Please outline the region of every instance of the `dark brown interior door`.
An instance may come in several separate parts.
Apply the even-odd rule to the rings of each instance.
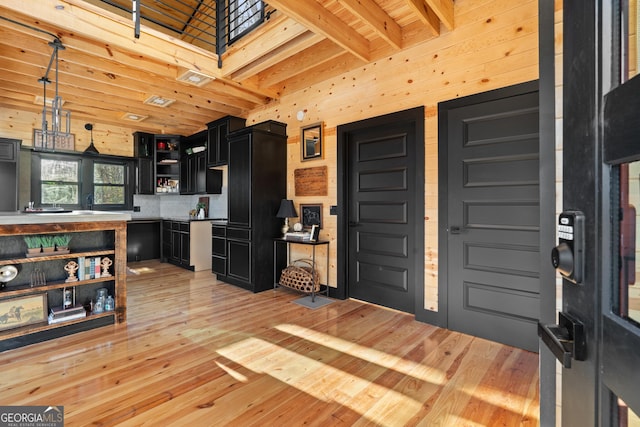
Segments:
[[[415,313],[417,287],[424,287],[419,270],[424,270],[423,260],[423,236],[417,223],[423,219],[416,213],[424,210],[423,194],[424,180],[421,173],[422,158],[417,154],[416,144],[423,144],[424,137],[415,122],[424,120],[423,108],[411,110],[361,122],[348,131],[348,167],[349,171],[348,200],[348,296],[411,313]]]

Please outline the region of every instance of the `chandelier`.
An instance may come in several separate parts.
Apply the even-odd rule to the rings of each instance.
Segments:
[[[55,151],[56,147],[63,148],[73,148],[73,136],[70,132],[70,111],[62,109],[63,101],[58,92],[58,51],[66,49],[61,41],[56,37],[53,41],[48,43],[53,49],[49,63],[44,76],[38,80],[43,86],[43,97],[42,124],[41,133],[34,135],[34,148]],[[55,65],[55,95],[48,106],[46,91],[47,85],[51,83],[49,76],[52,65]]]

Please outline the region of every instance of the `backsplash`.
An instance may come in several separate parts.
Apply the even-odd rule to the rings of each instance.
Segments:
[[[134,195],[134,206],[140,206],[140,212],[131,212],[132,218],[165,217],[184,217],[189,215],[189,211],[196,208],[199,198],[205,195]],[[222,189],[222,194],[208,194],[209,200],[209,218],[227,218],[227,188],[225,185]]]

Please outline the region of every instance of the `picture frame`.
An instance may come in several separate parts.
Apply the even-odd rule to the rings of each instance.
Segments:
[[[33,129],[33,149],[50,150],[64,150],[75,151],[75,134],[58,134],[55,141],[48,141],[45,145],[43,137],[43,131],[40,129]]]
[[[301,137],[300,141],[301,149],[301,160],[304,161],[323,158],[323,122],[319,122],[301,128]]]
[[[317,242],[319,238],[319,234],[320,228],[316,225],[314,224],[311,229],[310,236],[310,241],[313,242]]]
[[[47,308],[47,292],[32,294],[0,300],[0,331],[17,328],[36,323],[46,322],[48,317]]]
[[[308,229],[313,227],[315,224],[320,230],[322,227],[322,204],[300,204],[300,217],[303,227]]]

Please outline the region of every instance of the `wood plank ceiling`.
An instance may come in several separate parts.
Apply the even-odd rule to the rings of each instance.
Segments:
[[[268,10],[274,10],[269,19],[249,34],[230,46],[220,58],[189,32],[168,33],[161,28],[142,25],[140,38],[135,38],[132,18],[111,8],[107,10],[99,0],[0,0],[0,73],[0,107],[23,111],[41,112],[43,85],[38,81],[45,73],[52,54],[52,34],[59,38],[66,49],[59,51],[58,91],[73,119],[125,126],[148,132],[188,135],[204,128],[206,123],[226,115],[246,116],[248,111],[276,100],[281,96],[360,67],[432,38],[454,27],[454,0],[269,0]],[[197,86],[176,80],[189,69],[215,78],[205,85]],[[142,103],[153,95],[175,100],[166,108]],[[203,0],[161,0],[165,4],[197,4]],[[138,122],[126,121],[127,113],[147,118]],[[54,88],[47,87],[47,98],[52,97]],[[53,69],[49,80],[56,81]],[[130,7],[130,0],[123,1]]]

